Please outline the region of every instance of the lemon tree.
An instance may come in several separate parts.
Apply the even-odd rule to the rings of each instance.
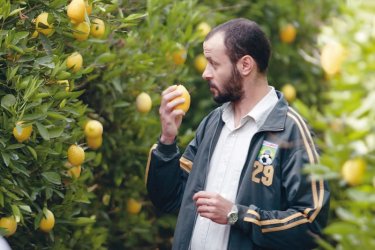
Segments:
[[[96,211],[84,207],[95,200],[95,180],[91,167],[100,165],[101,153],[92,149],[98,149],[102,141],[91,143],[85,142],[84,125],[88,118],[101,118],[82,101],[82,95],[86,90],[85,86],[96,76],[95,72],[107,66],[106,51],[94,49],[106,43],[102,23],[97,20],[113,19],[112,26],[127,25],[128,20],[105,2],[97,1],[18,1],[0,0],[0,19],[0,116],[1,120],[0,157],[0,233],[8,236],[7,240],[13,249],[47,248],[66,249],[81,249],[85,247],[99,249],[105,247],[108,229],[96,224]],[[94,33],[90,34],[90,27],[92,20],[99,26]],[[110,32],[112,27],[111,24],[105,26],[105,32]],[[75,146],[69,150],[71,145]]]
[[[375,186],[375,160],[373,156],[375,151],[375,133],[373,120],[375,115],[373,105],[375,90],[373,83],[375,79],[373,68],[374,34],[369,33],[368,29],[373,23],[372,13],[375,8],[368,2],[349,2],[341,2],[340,9],[342,16],[337,17],[334,12],[329,22],[321,28],[321,32],[317,41],[318,55],[315,62],[319,64],[324,74],[323,77],[329,89],[324,95],[325,104],[320,111],[315,107],[309,107],[299,102],[294,104],[303,112],[320,136],[319,145],[322,151],[321,161],[317,169],[314,173],[330,181],[332,198],[331,205],[332,214],[328,225],[325,231],[326,241],[320,240],[322,248],[327,249],[339,248],[344,249],[371,249],[375,247],[373,240],[373,232],[374,228],[372,211]]]

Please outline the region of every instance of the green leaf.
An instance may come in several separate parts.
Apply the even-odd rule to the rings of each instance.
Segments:
[[[111,52],[107,52],[102,54],[95,60],[99,63],[104,63],[102,64],[112,62],[116,59],[116,54],[110,53]]]
[[[330,225],[325,228],[324,232],[327,234],[333,235],[340,234],[346,235],[351,234],[354,232],[358,231],[358,227],[355,225],[351,223],[341,221],[339,222],[331,223]]]
[[[1,152],[3,160],[6,166],[9,166],[10,161],[10,157],[9,154],[5,153],[6,152]]]
[[[12,212],[15,217],[17,223],[19,223],[21,221],[22,217],[22,215],[18,206],[16,205],[11,205]]]
[[[51,139],[53,138],[57,138],[61,136],[64,131],[64,127],[62,126],[58,126],[60,127],[54,127],[56,128],[49,129],[49,134]]]
[[[14,37],[12,41],[13,46],[14,45],[18,44],[19,41],[25,38],[29,35],[29,32],[25,32],[26,31],[22,32],[17,32]]]
[[[31,207],[27,205],[19,205],[19,208],[24,211],[30,213],[32,213]]]
[[[27,147],[27,148],[29,151],[33,156],[36,161],[37,159],[37,153],[36,152],[32,147],[28,146]]]
[[[13,145],[8,145],[10,146],[6,147],[6,149],[10,150],[22,148],[26,145],[22,144],[11,144]]]
[[[60,175],[56,172],[45,172],[41,174],[43,175],[42,176],[49,182],[57,185],[61,184],[61,179]]]
[[[0,206],[3,207],[4,207],[4,196],[2,192],[0,192]]]
[[[18,13],[24,9],[26,8],[18,8],[10,12],[9,16],[12,16]]]
[[[54,64],[52,56],[45,56],[43,57],[38,58],[35,60],[35,64],[36,64],[50,68],[54,68],[55,66],[55,64]]]
[[[36,121],[36,125],[40,134],[43,138],[43,139],[47,141],[50,140],[50,136],[48,131],[45,126],[44,127],[41,123],[37,122]]]
[[[11,94],[8,94],[4,96],[1,100],[1,106],[7,109],[8,108],[12,106],[16,103],[16,98],[15,96]]]

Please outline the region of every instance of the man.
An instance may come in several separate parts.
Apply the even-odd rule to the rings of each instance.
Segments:
[[[162,94],[160,113],[162,131],[158,143],[151,149],[146,174],[146,184],[150,198],[155,206],[165,212],[179,211],[172,249],[191,249],[195,250],[212,249],[310,249],[316,246],[315,242],[327,220],[330,194],[326,183],[303,173],[304,165],[317,163],[318,156],[308,127],[298,113],[290,108],[280,92],[268,85],[266,73],[271,52],[269,41],[256,23],[245,19],[234,19],[213,29],[205,39],[203,46],[204,53],[208,63],[202,76],[207,81],[215,101],[223,105],[210,113],[199,125],[195,138],[190,142],[181,158],[176,142],[176,137],[184,112],[172,109],[183,101],[173,99],[181,94],[174,86],[167,88]]]

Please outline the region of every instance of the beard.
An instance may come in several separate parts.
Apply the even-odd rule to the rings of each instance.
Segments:
[[[222,86],[223,86],[221,91],[212,81],[208,81],[209,87],[217,91],[217,95],[213,94],[213,98],[216,103],[221,104],[225,103],[226,102],[235,102],[241,100],[243,96],[243,87],[242,78],[237,68],[233,65],[231,74],[229,78],[223,82]]]

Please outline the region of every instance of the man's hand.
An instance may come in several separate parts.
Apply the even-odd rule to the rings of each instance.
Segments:
[[[219,224],[227,224],[227,216],[231,209],[233,205],[233,203],[227,200],[218,194],[216,193],[212,193],[204,191],[200,191],[194,194],[193,199],[196,203],[198,213],[203,217],[207,218]]]
[[[177,134],[182,121],[182,117],[186,114],[180,109],[174,110],[174,107],[186,101],[182,98],[180,98],[173,100],[177,97],[182,95],[182,91],[176,90],[177,85],[172,85],[162,92],[161,99],[161,105],[159,109],[160,119],[161,121],[162,131],[160,139],[161,143],[168,144],[172,144],[174,141]]]

